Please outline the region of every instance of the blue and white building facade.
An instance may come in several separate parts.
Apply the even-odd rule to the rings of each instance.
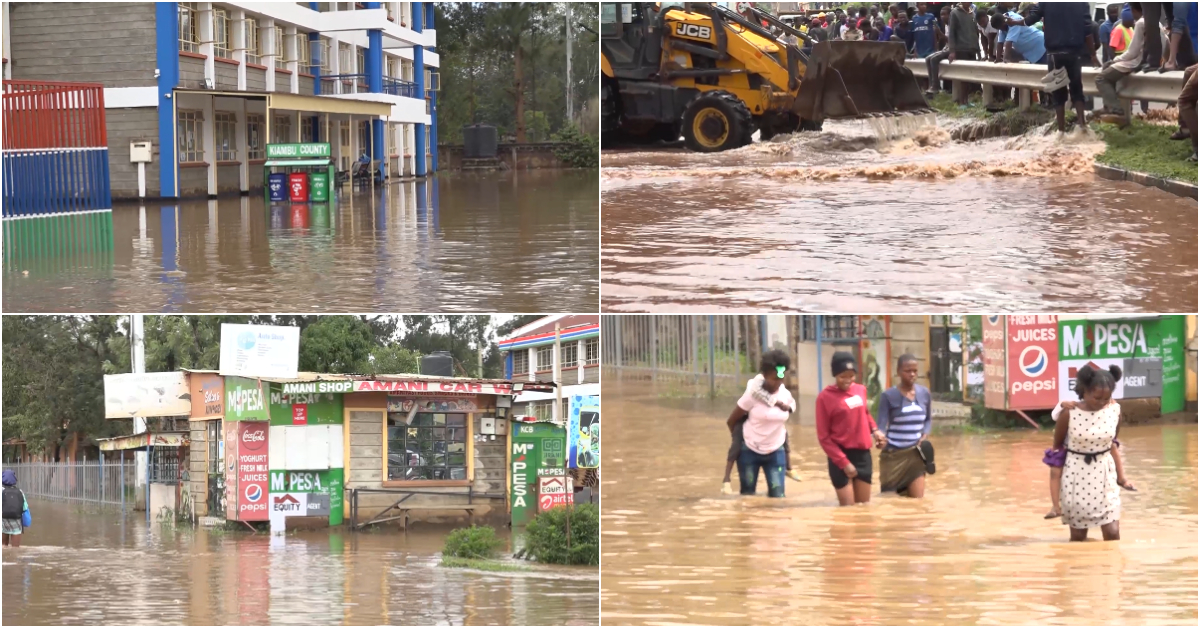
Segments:
[[[433,3],[420,2],[255,2],[172,2],[54,3],[3,3],[3,70],[4,78],[103,83],[114,198],[209,197],[260,190],[266,143],[329,142],[339,170],[349,170],[364,152],[391,179],[423,177],[437,170],[437,93],[440,81]],[[131,144],[148,141],[153,145],[151,161],[140,166],[131,161]]]
[[[562,314],[546,316],[515,330],[497,343],[505,363],[505,377],[515,383],[523,381],[557,381],[562,387],[563,406],[557,406],[555,393],[521,392],[514,396],[512,414],[534,416],[542,420],[564,421],[569,413],[569,401],[574,396],[600,396],[600,326],[599,315]]]

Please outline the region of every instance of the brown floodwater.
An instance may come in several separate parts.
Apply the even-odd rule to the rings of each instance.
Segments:
[[[526,572],[484,572],[442,568],[438,564],[447,529],[353,533],[328,530],[292,533],[282,536],[185,528],[147,530],[143,512],[124,518],[117,512],[35,499],[30,504],[34,525],[25,531],[22,548],[3,548],[3,625],[417,625],[440,624],[467,625],[596,625],[598,621],[598,582],[595,568],[537,566]]]
[[[1136,184],[1103,180],[1091,173],[1092,156],[1103,147],[1094,138],[1042,136],[1038,129],[1025,136],[968,143],[952,141],[944,129],[931,127],[903,140],[880,142],[860,123],[828,123],[825,132],[798,134],[716,155],[690,153],[680,149],[605,152],[601,179],[603,230],[602,274],[604,311],[953,311],[960,310],[1015,311],[1052,310],[1195,311],[1197,304],[1197,202]]]
[[[1102,542],[1096,529],[1087,543],[1068,543],[1068,529],[1058,521],[1041,518],[1049,507],[1047,467],[1040,460],[1053,435],[1048,431],[1023,430],[976,434],[935,432],[937,474],[927,477],[926,498],[918,500],[879,495],[877,451],[875,488],[869,504],[842,508],[837,503],[813,425],[789,425],[793,462],[803,481],[787,480],[786,498],[767,499],[762,479],[757,497],[723,496],[719,491],[730,434],[723,423],[735,399],[665,401],[645,384],[621,383],[606,377],[604,388],[607,427],[603,508],[601,618],[603,624],[813,625],[1156,624],[1197,625],[1197,427],[1195,423],[1131,426],[1120,432],[1128,477],[1140,491],[1122,494],[1121,542]]]
[[[168,205],[120,206],[113,211],[111,245],[67,246],[41,235],[16,240],[6,224],[3,300],[4,312],[266,312],[429,311],[560,312],[593,311],[598,307],[598,181],[593,171],[528,171],[487,174],[442,173],[426,182],[391,183],[384,192],[345,195],[336,205],[265,203],[261,195]]]

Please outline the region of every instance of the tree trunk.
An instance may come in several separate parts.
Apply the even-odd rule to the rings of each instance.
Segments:
[[[514,83],[515,91],[516,139],[517,143],[526,143],[526,130],[524,118],[524,90],[522,64],[522,52],[519,41],[515,49],[514,65]]]

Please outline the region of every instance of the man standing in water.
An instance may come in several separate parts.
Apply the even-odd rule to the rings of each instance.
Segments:
[[[1037,4],[1029,10],[1024,24],[1032,26],[1044,20],[1045,45],[1051,71],[1062,69],[1067,73],[1068,85],[1052,93],[1056,111],[1057,128],[1061,134],[1066,132],[1065,107],[1068,100],[1073,103],[1076,113],[1076,122],[1081,130],[1086,129],[1086,115],[1082,79],[1081,57],[1086,54],[1090,57],[1094,67],[1100,66],[1092,39],[1089,3],[1083,2],[1046,2]]]

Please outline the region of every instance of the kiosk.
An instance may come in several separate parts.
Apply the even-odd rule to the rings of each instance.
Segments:
[[[328,202],[330,198],[330,187],[336,176],[329,143],[301,143],[297,144],[267,144],[266,149],[267,160],[264,164],[264,192],[266,203],[277,202]]]

